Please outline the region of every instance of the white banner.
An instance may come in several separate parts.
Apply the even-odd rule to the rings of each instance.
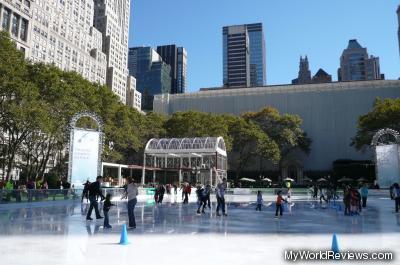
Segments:
[[[84,130],[74,129],[74,135],[72,155],[71,183],[78,187],[82,184],[88,180],[92,182],[96,180],[97,175],[99,152],[99,147],[100,133],[96,131],[90,131]]]
[[[388,145],[376,146],[377,165],[377,178],[380,188],[386,188],[390,187],[393,183],[398,182],[400,173],[399,164],[399,156],[398,147],[397,143],[392,145]]]

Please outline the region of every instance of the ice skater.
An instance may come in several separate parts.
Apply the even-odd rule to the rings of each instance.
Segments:
[[[275,218],[278,218],[278,212],[279,210],[279,214],[282,218],[283,212],[283,202],[287,202],[282,196],[281,191],[279,191],[277,192],[276,207]]]
[[[106,229],[111,229],[112,227],[109,223],[109,211],[112,206],[115,206],[115,204],[112,204],[111,201],[111,194],[108,193],[105,198],[104,204],[103,204],[104,222],[103,228]]]
[[[351,201],[350,187],[348,186],[346,186],[343,193],[343,202],[345,207],[344,214],[345,215],[350,215],[350,199]]]
[[[227,216],[226,212],[225,211],[225,194],[227,187],[227,179],[225,178],[223,178],[222,182],[217,185],[216,192],[217,203],[216,214],[218,216],[220,216],[219,211],[221,208],[223,216]]]
[[[81,202],[83,202],[83,200],[85,197],[88,203],[89,198],[88,200],[88,194],[90,183],[88,179],[84,185],[83,183],[84,188],[83,189],[81,198]]]
[[[399,213],[400,205],[400,187],[398,183],[395,183],[393,186],[393,195],[395,202],[395,212],[398,213]]]
[[[263,200],[262,194],[260,190],[258,190],[257,195],[257,202],[256,211],[260,211],[262,210],[262,206]]]
[[[207,205],[210,210],[211,208],[211,206],[210,197],[212,189],[210,184],[207,184],[205,188],[205,193]]]
[[[202,207],[202,209],[201,213],[205,214],[205,210],[207,203],[207,199],[206,195],[205,190],[203,187],[199,186],[196,192],[198,196],[198,205],[197,214],[200,214],[200,210]]]
[[[127,188],[126,195],[128,199],[127,207],[128,211],[129,225],[129,229],[135,229],[136,227],[136,225],[134,211],[137,201],[138,190],[136,185],[135,185],[134,181],[130,176],[128,179],[128,183]]]
[[[366,183],[361,187],[361,189],[360,190],[362,202],[362,207],[365,208],[366,206],[368,194],[368,187]]]
[[[101,191],[101,184],[103,180],[102,176],[97,176],[96,181],[90,184],[88,192],[89,196],[90,205],[86,218],[86,220],[90,221],[92,220],[91,215],[93,208],[95,209],[96,219],[100,219],[104,218],[100,215],[98,207],[97,196],[100,196],[102,201],[105,199],[105,198]]]

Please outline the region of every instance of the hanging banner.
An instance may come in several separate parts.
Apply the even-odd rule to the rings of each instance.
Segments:
[[[388,188],[394,183],[399,181],[400,170],[399,167],[399,152],[397,144],[392,144],[390,145],[380,145],[376,146],[377,174],[377,178],[380,188]]]
[[[91,182],[95,181],[98,174],[99,152],[100,132],[96,131],[84,130],[76,129],[76,127],[73,131],[73,140],[72,157],[72,161],[71,178],[71,183],[76,186],[82,184],[88,180]]]

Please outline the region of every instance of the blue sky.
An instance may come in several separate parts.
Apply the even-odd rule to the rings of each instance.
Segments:
[[[290,83],[293,78],[297,77],[299,59],[300,55],[308,55],[312,75],[321,67],[337,81],[337,69],[339,65],[339,58],[349,39],[356,38],[363,47],[367,47],[369,54],[380,57],[381,72],[385,73],[387,79],[396,79],[400,77],[400,60],[397,37],[397,23],[396,9],[400,1],[396,0],[241,0],[132,0],[129,41],[129,46],[154,46],[173,43],[186,48],[188,53],[188,91],[196,91],[202,87],[213,87],[222,85],[222,27],[228,25],[263,22],[266,45],[267,73],[267,85]]]

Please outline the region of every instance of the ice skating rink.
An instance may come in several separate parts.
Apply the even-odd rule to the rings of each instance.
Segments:
[[[263,212],[255,212],[255,196],[243,195],[228,195],[228,217],[216,217],[215,212],[216,202],[212,202],[212,209],[206,209],[206,214],[197,215],[196,197],[192,196],[189,205],[182,205],[180,196],[166,196],[163,205],[155,205],[150,197],[141,197],[135,210],[137,229],[127,231],[130,244],[123,246],[118,244],[122,226],[127,220],[126,201],[115,200],[116,205],[110,212],[110,223],[113,229],[103,229],[102,220],[87,222],[85,216],[88,205],[79,201],[43,202],[28,204],[18,204],[0,205],[0,264],[49,264],[53,265],[104,264],[212,264],[290,264],[284,258],[284,251],[292,249],[331,250],[332,233],[337,233],[340,251],[358,250],[363,251],[392,251],[396,257],[389,264],[400,264],[400,215],[394,213],[394,202],[387,198],[384,193],[377,193],[369,197],[367,208],[358,216],[345,216],[339,204],[321,204],[303,195],[293,197],[292,206],[286,205],[283,218],[275,219],[274,196],[264,196]],[[355,264],[348,261],[334,261],[323,264]],[[373,262],[368,263],[375,264],[388,264],[388,262]],[[296,262],[296,264],[308,264],[311,262]],[[312,262],[317,265],[322,262]]]

